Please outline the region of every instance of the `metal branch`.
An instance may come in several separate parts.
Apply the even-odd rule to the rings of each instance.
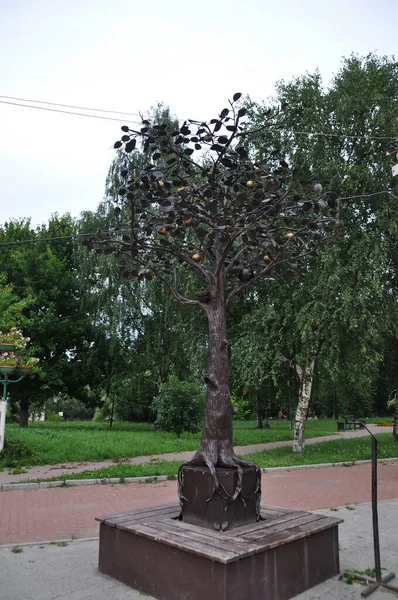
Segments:
[[[158,272],[155,274],[164,282],[171,292],[174,297],[182,304],[189,306],[197,306],[201,308],[207,312],[207,307],[203,304],[195,300],[189,299],[183,296],[179,291],[177,286],[178,282],[175,271],[174,274],[174,285],[163,275]]]
[[[289,256],[285,258],[278,261],[275,259],[272,263],[268,265],[257,274],[253,278],[246,282],[241,283],[231,290],[226,299],[226,304],[228,305],[233,296],[245,289],[256,284],[259,280],[264,278],[267,273],[276,266],[287,262],[293,258]],[[297,256],[293,259],[298,260],[304,258],[309,255],[317,248],[321,245],[321,241],[320,243],[310,250],[308,250]],[[322,239],[322,243],[325,243],[328,239],[332,239],[332,235]],[[287,246],[285,245],[282,250]]]

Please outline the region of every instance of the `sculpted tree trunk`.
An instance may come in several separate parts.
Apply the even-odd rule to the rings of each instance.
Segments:
[[[195,462],[201,460],[209,467],[212,472],[219,462],[226,466],[233,463],[232,434],[232,408],[228,383],[228,351],[226,327],[226,311],[222,275],[210,293],[211,298],[207,312],[209,328],[208,359],[208,374],[206,378],[207,388],[206,405],[204,423],[201,444],[193,459]]]
[[[238,484],[230,501],[236,500],[242,489],[243,467],[256,467],[258,479],[258,493],[260,493],[260,469],[253,463],[239,459],[234,452],[232,438],[232,416],[233,408],[231,402],[228,382],[229,370],[227,333],[226,324],[225,271],[221,268],[221,272],[210,289],[210,301],[206,310],[208,318],[209,330],[208,361],[208,373],[205,379],[207,384],[206,404],[201,442],[199,448],[191,460],[181,466],[179,471],[180,491],[183,487],[182,472],[184,466],[208,466],[213,482],[213,493],[219,492],[219,484],[217,476],[216,467],[229,467],[236,468],[238,473]]]
[[[296,370],[300,381],[298,405],[297,406],[295,422],[293,448],[293,452],[303,452],[305,449],[305,426],[311,394],[315,362],[315,357],[312,357],[307,364],[304,370],[298,365],[296,365]]]

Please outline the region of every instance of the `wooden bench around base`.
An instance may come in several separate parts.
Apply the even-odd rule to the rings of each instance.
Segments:
[[[240,527],[228,532],[219,532],[178,521],[179,505],[171,504],[151,508],[135,510],[97,518],[100,524],[99,570],[134,588],[152,595],[160,600],[275,600],[286,600],[339,573],[338,525],[342,520],[306,512],[288,510],[267,506],[261,508],[262,521]]]

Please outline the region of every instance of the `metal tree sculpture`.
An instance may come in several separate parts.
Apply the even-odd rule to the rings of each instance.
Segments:
[[[327,207],[320,183],[295,181],[289,166],[274,153],[266,164],[254,164],[243,143],[250,134],[241,122],[247,111],[235,105],[242,94],[237,93],[217,117],[208,122],[190,120],[170,134],[165,123],[156,124],[143,119],[141,129],[137,131],[123,125],[124,136],[114,145],[125,159],[126,167],[121,169],[120,178],[124,183],[115,200],[120,226],[96,241],[97,252],[120,254],[123,275],[150,278],[158,275],[179,302],[202,309],[207,315],[209,328],[207,390],[204,424],[200,447],[188,464],[208,466],[213,482],[213,493],[225,494],[217,478],[216,467],[232,467],[238,470],[238,484],[229,501],[234,501],[242,492],[242,467],[249,464],[235,456],[232,443],[232,408],[228,383],[228,351],[226,317],[227,306],[234,296],[270,276],[277,267],[298,271],[303,268],[303,263],[329,235],[334,219],[324,213]],[[186,298],[179,284],[182,273],[188,268],[204,279],[205,288],[197,291],[195,298]],[[148,158],[147,163],[138,174],[128,167],[128,158],[138,145]],[[271,112],[268,124],[272,126],[275,115]],[[128,222],[128,233],[123,229]],[[260,495],[260,485],[255,492]]]

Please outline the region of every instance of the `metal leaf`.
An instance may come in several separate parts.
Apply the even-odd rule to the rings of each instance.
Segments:
[[[127,143],[125,147],[125,151],[128,153],[134,150],[136,146],[136,139],[134,138]]]

